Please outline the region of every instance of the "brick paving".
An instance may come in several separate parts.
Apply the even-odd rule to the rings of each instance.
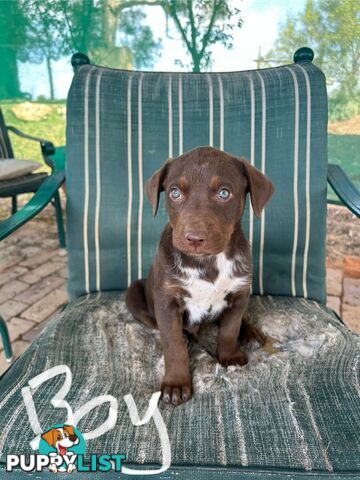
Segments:
[[[1,243],[0,250],[0,313],[6,321],[8,326],[15,356],[19,356],[41,332],[51,316],[65,305],[67,301],[66,285],[67,273],[67,255],[65,250],[59,248],[53,208],[49,206],[35,219],[28,223]],[[328,261],[327,274],[328,306],[336,311],[347,325],[356,332],[360,333],[360,259],[356,257],[342,254],[342,259]],[[5,218],[9,211],[8,200],[0,200],[0,219]],[[0,344],[0,374],[4,372],[8,366],[4,357],[2,344]],[[356,227],[360,229],[360,222],[354,217],[353,221],[358,222]],[[333,247],[328,243],[328,249]]]
[[[59,248],[53,206],[48,206],[37,218],[29,222],[11,236],[1,242],[0,249],[0,313],[7,323],[15,357],[20,355],[41,332],[51,316],[65,305],[67,301],[66,283],[67,273],[67,255],[65,250]],[[0,206],[0,218],[4,219],[8,215],[9,201],[1,199]],[[2,343],[0,343],[0,374],[4,372],[9,365],[5,362]]]
[[[356,257],[346,256],[343,260],[343,264],[337,264],[335,269],[331,263],[327,270],[327,295],[328,293],[327,305],[334,310],[342,319],[347,326],[354,331],[360,334],[360,259]]]

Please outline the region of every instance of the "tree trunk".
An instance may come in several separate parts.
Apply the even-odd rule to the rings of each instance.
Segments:
[[[116,40],[116,35],[118,23],[118,18],[117,13],[119,5],[119,0],[104,0],[103,9],[102,23],[103,29],[103,38],[107,47],[114,47]]]
[[[3,66],[3,70],[1,75],[0,86],[0,99],[18,98],[22,96],[20,89],[17,60],[17,56],[15,48],[4,46],[0,48],[1,60]]]
[[[20,10],[18,2],[14,1],[8,2],[0,2],[0,55],[1,63],[0,86],[0,99],[11,98],[17,98],[21,97],[17,58],[17,52],[23,44],[24,21]]]
[[[196,73],[199,73],[200,71],[201,58],[197,53],[190,52],[192,57],[193,69],[192,71]]]
[[[51,61],[50,57],[47,54],[46,59],[46,63],[48,75],[50,91],[50,98],[52,101],[55,97],[54,90],[54,86],[52,70]]]

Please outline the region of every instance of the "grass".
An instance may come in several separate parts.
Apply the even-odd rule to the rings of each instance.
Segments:
[[[13,107],[19,105],[18,103],[4,103],[1,105],[7,125],[12,125],[27,133],[31,134],[51,140],[56,146],[65,145],[65,116],[64,114],[65,102],[49,102],[45,104],[49,107],[49,112],[46,117],[36,121],[32,120],[28,121],[22,120],[17,117],[14,112]],[[356,185],[360,188],[360,135],[353,134],[349,135],[328,133],[328,145],[329,163],[334,163],[340,165]],[[15,135],[11,134],[11,139],[15,152],[17,158],[32,159],[42,162],[42,157],[38,144],[20,138]],[[341,122],[337,122],[335,130],[331,125],[329,131],[341,131]],[[352,131],[360,132],[360,126],[354,125]],[[358,115],[357,119],[360,124],[360,118]],[[46,165],[42,169],[47,170]],[[33,106],[37,106],[36,101]]]
[[[65,118],[64,114],[65,102],[56,102],[46,103],[49,108],[49,114],[39,120],[32,120],[28,121],[17,118],[12,108],[19,103],[2,103],[1,106],[5,119],[7,125],[11,125],[28,134],[47,139],[53,142],[55,146],[60,146],[65,144]],[[39,144],[35,142],[21,138],[11,132],[10,136],[16,158],[23,159],[31,159],[39,162],[43,164],[41,170],[48,171],[49,169],[43,162]]]
[[[328,151],[329,163],[339,164],[355,184],[360,188],[360,135],[340,135],[328,134]]]

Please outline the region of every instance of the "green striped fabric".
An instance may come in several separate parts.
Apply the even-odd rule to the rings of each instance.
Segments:
[[[165,424],[170,446],[171,470],[156,478],[167,479],[177,478],[194,479],[196,469],[213,467],[227,479],[227,468],[238,468],[236,479],[243,480],[243,471],[262,472],[262,479],[284,472],[280,479],[297,479],[296,473],[309,473],[312,479],[331,478],[352,473],[354,480],[360,478],[360,356],[360,337],[341,324],[332,311],[314,301],[290,297],[252,296],[249,309],[252,322],[276,340],[276,352],[245,346],[250,362],[244,367],[221,367],[215,358],[217,327],[213,324],[207,325],[200,334],[198,341],[190,340],[188,346],[193,383],[194,397],[178,408],[159,402],[159,411]],[[87,463],[91,453],[126,453],[126,466],[143,469],[156,468],[163,464],[167,449],[163,434],[154,419],[136,427],[131,422],[125,396],[132,394],[140,418],[144,418],[151,396],[159,390],[164,366],[159,331],[146,328],[135,321],[127,310],[121,292],[105,292],[76,299],[50,321],[43,332],[2,378],[0,384],[0,475],[7,454],[29,454],[36,445],[36,436],[51,425],[67,422],[68,411],[73,412],[77,426],[84,435],[94,431],[108,418],[110,405],[113,409],[112,428],[87,439]],[[111,396],[106,403],[81,416],[78,412],[88,402],[94,401],[99,396]],[[70,408],[57,408],[52,400],[61,390]],[[32,379],[55,367],[57,371],[47,375],[39,385]],[[175,466],[185,468],[186,475],[178,477],[170,473]],[[25,393],[30,384],[33,397],[33,407]],[[128,478],[115,473],[108,478]],[[70,378],[65,389],[65,370]]]
[[[144,195],[144,183],[165,160],[201,145],[212,145],[236,155],[242,155],[272,179],[276,192],[259,220],[254,217],[251,206],[244,211],[243,226],[252,246],[254,267],[253,292],[257,294],[288,295],[324,301],[326,196],[327,155],[326,148],[327,102],[324,74],[310,62],[282,67],[248,72],[197,74],[134,72],[106,69],[90,65],[82,66],[75,75],[68,99],[67,154],[68,231],[69,257],[69,290],[71,298],[91,292],[126,288],[132,280],[147,276],[161,231],[168,218],[162,203],[157,218],[152,217],[150,205]]]

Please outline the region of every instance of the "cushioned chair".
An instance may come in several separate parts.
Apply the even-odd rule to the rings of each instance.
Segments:
[[[2,112],[0,107],[0,171],[2,166],[1,162],[6,162],[14,159],[23,169],[26,164],[31,162],[15,160],[13,150],[8,132],[10,131],[19,136],[39,143],[44,161],[51,169],[52,175],[49,176],[46,172],[34,173],[20,173],[12,172],[11,178],[4,179],[0,178],[0,198],[12,198],[12,216],[6,220],[0,223],[0,240],[5,238],[22,225],[39,213],[50,201],[55,208],[60,248],[65,246],[65,240],[60,197],[58,189],[64,180],[65,170],[65,151],[64,147],[55,148],[53,144],[46,140],[26,134],[14,127],[6,125]],[[11,343],[6,323],[0,314],[0,332],[6,360],[11,363],[13,359]],[[18,194],[39,192],[27,205],[18,212],[17,201]],[[16,166],[13,161],[12,167]]]
[[[19,136],[28,140],[35,141],[39,143],[44,161],[53,171],[55,167],[55,147],[50,141],[46,140],[26,134],[14,127],[6,125],[1,109],[0,110],[0,162],[4,159],[14,159],[14,153],[8,132],[11,132]],[[7,198],[11,197],[12,201],[12,213],[17,213],[17,196],[20,194],[36,192],[40,186],[48,176],[47,172],[33,173],[21,173],[8,179],[0,179],[0,198]],[[59,243],[61,247],[65,247],[65,237],[63,224],[60,197],[58,190],[56,191],[51,201],[55,208],[58,229]]]
[[[8,453],[30,453],[39,443],[39,434],[53,424],[68,422],[75,424],[87,439],[87,462],[91,453],[126,453],[126,468],[144,470],[167,468],[158,478],[202,479],[237,478],[360,478],[360,337],[347,329],[333,312],[325,307],[325,248],[327,161],[327,100],[324,74],[312,63],[312,50],[304,48],[295,53],[295,63],[283,67],[244,72],[200,74],[133,72],[91,66],[84,54],[72,57],[76,71],[68,99],[67,138],[67,206],[70,304],[50,321],[48,326],[2,378],[0,384],[0,452],[2,469]],[[242,222],[252,244],[254,264],[253,294],[250,306],[250,320],[275,339],[271,348],[261,349],[248,344],[249,364],[243,367],[220,367],[215,358],[216,325],[205,328],[197,341],[188,341],[195,397],[179,407],[152,404],[150,422],[136,422],[137,413],[143,419],[153,394],[159,390],[163,364],[158,333],[134,322],[124,306],[123,293],[131,281],[147,274],[166,215],[163,204],[156,219],[143,195],[144,181],[167,159],[199,145],[210,144],[237,155],[243,155],[272,179],[277,191],[259,221],[255,219],[248,205]],[[335,172],[331,180],[336,189],[346,181]],[[354,210],[359,205],[355,189],[352,196]],[[89,474],[77,473],[73,478],[88,478]]]

